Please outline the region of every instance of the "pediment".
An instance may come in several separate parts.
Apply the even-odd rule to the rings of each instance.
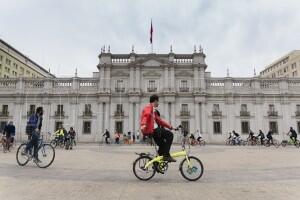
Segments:
[[[150,59],[148,60],[143,62],[142,65],[145,66],[158,66],[162,65],[162,63],[155,59]]]
[[[119,70],[112,72],[112,74],[110,75],[115,76],[119,76],[128,77],[129,75],[129,73],[124,72],[126,71],[120,70]]]
[[[183,71],[179,71],[175,73],[175,76],[180,76],[189,77],[193,77],[193,73],[189,72],[185,70],[181,70]]]
[[[143,76],[159,77],[162,75],[158,72],[153,70],[152,71],[148,71],[144,73],[143,72]]]

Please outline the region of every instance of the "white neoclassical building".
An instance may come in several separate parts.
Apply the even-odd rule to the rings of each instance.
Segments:
[[[205,62],[205,54],[201,51],[190,54],[176,54],[172,52],[165,54],[137,54],[133,52],[129,54],[113,54],[109,52],[100,52],[98,70],[92,78],[81,78],[76,76],[72,78],[54,78],[32,79],[23,78],[11,79],[0,79],[0,102],[2,110],[0,114],[1,130],[7,121],[13,120],[16,126],[18,141],[26,138],[25,132],[26,120],[36,107],[40,106],[44,108],[43,132],[52,132],[61,124],[68,129],[71,125],[78,132],[78,141],[89,142],[99,141],[105,129],[109,129],[112,133],[116,130],[125,133],[129,131],[136,133],[139,129],[139,118],[141,110],[149,101],[149,96],[154,93],[160,95],[160,104],[159,109],[163,117],[174,126],[181,124],[191,132],[198,130],[202,132],[206,140],[213,143],[220,143],[224,141],[230,131],[235,130],[240,133],[247,135],[250,128],[256,133],[260,128],[266,133],[271,127],[277,134],[278,139],[283,139],[290,126],[295,127],[299,132],[300,124],[300,78],[289,78],[269,79],[256,77],[246,78],[234,78],[230,77],[218,78],[211,77],[210,73],[206,71],[208,67]],[[179,136],[175,134],[175,141],[179,140]]]

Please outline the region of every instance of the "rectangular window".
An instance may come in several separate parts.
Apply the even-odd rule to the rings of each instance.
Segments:
[[[186,130],[189,134],[189,121],[182,121],[181,123],[183,130]]]
[[[157,90],[156,84],[155,80],[149,80],[148,85],[148,92],[156,92]]]
[[[3,59],[3,56],[1,54],[0,56],[0,61],[4,60]]]
[[[7,121],[1,121],[0,124],[0,133],[3,133],[5,127],[7,123]]]
[[[188,81],[186,80],[181,80],[181,88],[188,88]]]
[[[8,59],[6,59],[6,64],[9,65],[11,64],[11,61]]]
[[[117,80],[117,85],[116,83],[117,88],[123,88],[123,80]]]
[[[300,132],[300,121],[298,121],[297,124],[297,130],[299,134]]]
[[[123,121],[116,121],[115,124],[115,128],[116,132],[121,133],[123,133]]]
[[[274,112],[275,110],[275,106],[272,104],[269,105],[269,110],[270,112]]]
[[[213,124],[213,128],[214,134],[221,134],[222,131],[221,126],[221,122],[219,121],[214,121]]]
[[[118,112],[122,112],[123,110],[123,105],[121,104],[117,104],[117,110]]]
[[[35,105],[30,105],[28,113],[29,116],[35,113]]]
[[[213,111],[219,111],[220,109],[219,108],[219,104],[214,104],[213,107]]]
[[[91,132],[91,122],[89,121],[84,121],[83,124],[83,133],[86,134],[90,134]]]
[[[296,107],[296,111],[299,112],[300,112],[300,104],[297,104]]]
[[[91,104],[85,104],[85,112],[89,113],[90,111],[91,113]]]
[[[8,115],[8,105],[2,105],[2,114],[4,115]]]
[[[276,121],[271,121],[270,120],[269,125],[270,130],[272,130],[274,134],[278,134],[278,125]]]
[[[250,131],[250,126],[248,121],[242,121],[241,124],[241,130],[242,134],[248,134]]]
[[[246,112],[247,110],[247,104],[241,104],[241,110],[242,112]]]
[[[58,106],[57,104],[57,110],[55,114],[60,116],[64,116],[64,114],[63,105],[59,104]]]
[[[189,111],[188,110],[188,104],[182,104],[181,106],[181,110],[185,112]]]
[[[61,121],[56,121],[55,124],[55,130],[56,132],[59,128],[63,127],[63,122]]]

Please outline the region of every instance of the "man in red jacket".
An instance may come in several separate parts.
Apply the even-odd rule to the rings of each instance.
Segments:
[[[150,98],[150,103],[144,107],[143,111],[142,111],[140,124],[141,126],[141,130],[144,135],[152,136],[155,142],[159,147],[158,154],[164,157],[164,160],[170,162],[176,162],[176,160],[171,157],[169,152],[172,144],[173,138],[173,134],[171,131],[164,129],[167,128],[173,130],[172,126],[168,123],[160,118],[160,113],[154,108],[157,108],[159,103],[159,97],[156,95],[152,95]]]

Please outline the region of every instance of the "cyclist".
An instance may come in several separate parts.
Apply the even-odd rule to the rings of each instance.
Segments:
[[[254,133],[252,130],[250,130],[248,138],[251,142],[255,142],[255,138]]]
[[[9,151],[10,151],[11,141],[12,143],[12,138],[15,134],[15,126],[14,126],[12,121],[10,121],[5,127],[3,133],[4,137],[5,135],[4,140],[4,148]]]
[[[56,138],[58,139],[59,143],[63,143],[65,141],[64,138],[64,129],[61,125],[58,130],[54,133]]]
[[[291,140],[294,142],[298,141],[297,140],[297,134],[295,130],[291,127],[290,128],[290,129],[288,133],[286,134],[289,135]]]
[[[39,163],[41,162],[38,157],[38,145],[43,118],[43,109],[42,107],[38,107],[36,110],[36,112],[30,116],[28,122],[27,121],[26,131],[30,138],[30,140],[27,144],[25,149],[23,153],[22,151],[22,155],[27,155],[29,150],[32,150],[30,149],[34,148],[34,154],[33,152],[34,161]]]
[[[104,134],[102,135],[105,136],[105,143],[108,144],[109,144],[110,134],[110,132],[106,129]]]
[[[232,132],[234,136],[234,138],[233,138],[235,142],[235,144],[240,144],[240,136],[237,132],[236,133],[234,129]]]
[[[71,148],[70,146],[71,150],[73,146],[73,143],[76,145],[75,139],[76,133],[74,129],[72,128],[74,127],[70,127],[70,129],[68,133],[70,135],[71,139]]]
[[[200,143],[201,138],[202,140],[202,135],[198,129],[196,132],[197,137],[197,141]]]
[[[273,141],[273,136],[272,138],[273,132],[271,128],[269,131],[269,133],[268,131],[266,138],[267,136],[268,142],[267,140],[268,144],[274,144]],[[270,143],[271,142],[273,143]]]
[[[264,140],[265,136],[263,132],[261,131],[263,130],[259,130],[259,135],[258,133],[257,138],[260,138],[261,144],[262,146],[264,144]]]
[[[158,110],[156,110],[159,104],[159,97],[156,95],[152,95],[150,98],[150,103],[145,106],[142,112],[141,117],[140,124],[142,133],[145,135],[153,136],[155,143],[159,146],[158,153],[161,157],[162,156],[165,161],[171,162],[175,162],[177,161],[173,158],[172,158],[169,152],[173,141],[173,134],[170,130],[174,130],[173,129],[172,126],[168,123],[160,118],[160,114]],[[170,129],[168,130],[165,129],[166,128]]]

